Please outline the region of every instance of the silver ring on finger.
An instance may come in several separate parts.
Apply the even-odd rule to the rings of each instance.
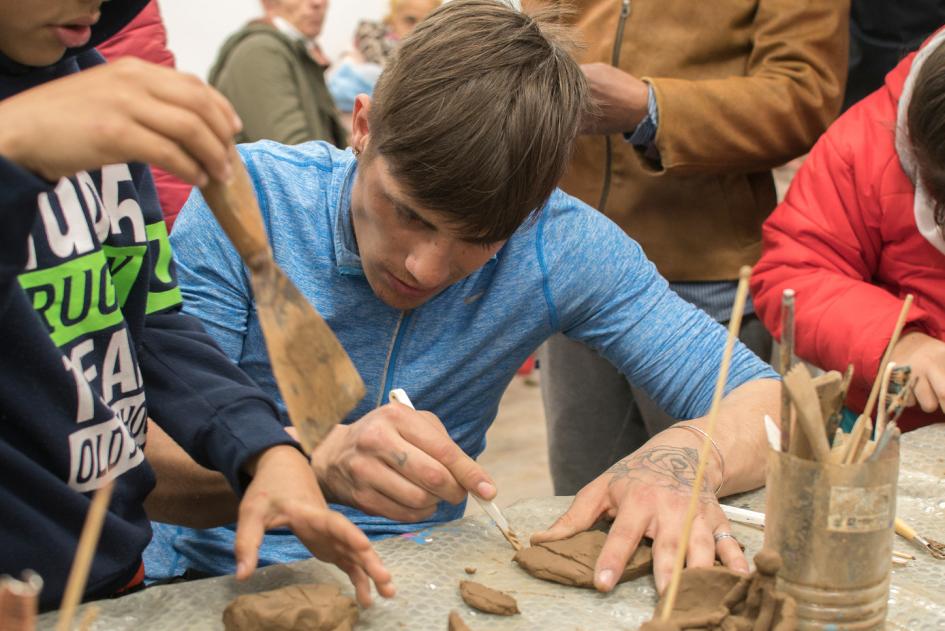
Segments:
[[[714,539],[717,544],[724,539],[732,539],[737,544],[739,543],[736,537],[730,532],[718,532],[713,534]]]

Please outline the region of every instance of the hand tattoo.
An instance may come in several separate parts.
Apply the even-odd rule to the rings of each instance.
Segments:
[[[399,467],[403,468],[407,462],[408,456],[406,452],[400,452],[398,453],[394,453],[393,456],[395,461]]]
[[[656,446],[634,454],[614,464],[608,471],[612,476],[609,482],[611,486],[623,480],[636,481],[651,485],[656,485],[689,495],[694,482],[699,455],[697,449],[686,447]],[[709,491],[706,480],[704,477],[700,493],[703,497],[703,501],[714,497]]]

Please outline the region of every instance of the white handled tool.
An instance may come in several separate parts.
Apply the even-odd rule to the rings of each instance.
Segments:
[[[494,502],[483,499],[474,493],[468,493],[477,501],[486,514],[490,517],[506,539],[511,545],[517,551],[522,549],[522,545],[516,535],[511,529],[507,520]],[[402,389],[398,388],[390,391],[389,396],[390,401],[400,403],[412,409],[416,409],[406,392]]]
[[[765,524],[765,514],[763,513],[737,507],[721,504],[721,508],[726,517],[733,522],[764,528]]]

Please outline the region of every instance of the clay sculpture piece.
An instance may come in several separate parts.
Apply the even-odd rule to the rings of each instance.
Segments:
[[[528,573],[537,578],[566,585],[588,588],[593,588],[594,566],[606,539],[606,533],[595,530],[580,533],[567,539],[551,542],[537,544],[517,552],[513,560]],[[628,562],[618,582],[624,582],[650,573],[652,568],[652,551],[649,545],[641,544]]]
[[[228,605],[223,614],[223,620],[226,631],[254,631],[261,629],[272,631],[351,631],[358,618],[358,609],[354,600],[342,594],[336,585],[320,584],[292,585],[271,591],[239,596]]]
[[[464,622],[457,611],[454,610],[450,612],[448,619],[448,631],[472,631],[465,622]]]
[[[755,557],[756,571],[749,576],[738,574],[722,567],[704,568],[691,568],[683,571],[676,602],[669,621],[679,629],[694,630],[747,631],[792,631],[797,625],[795,601],[789,596],[776,590],[776,575],[782,562],[777,552],[764,548]],[[647,631],[654,630],[658,627],[646,626]],[[661,611],[662,601],[656,612]]]
[[[460,593],[464,602],[471,607],[483,612],[507,616],[520,613],[516,600],[507,594],[487,587],[479,583],[464,580],[460,582]]]

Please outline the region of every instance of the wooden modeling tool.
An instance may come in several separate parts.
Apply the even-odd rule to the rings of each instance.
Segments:
[[[516,551],[521,550],[523,546],[515,533],[511,529],[508,521],[494,502],[483,499],[471,491],[469,495],[473,497],[484,511],[489,516],[505,538]],[[408,395],[403,389],[398,388],[390,391],[389,396],[389,401],[400,403],[412,409],[416,409]]]
[[[114,487],[113,480],[95,491],[81,532],[76,552],[63,595],[56,627],[56,631],[69,631],[72,626],[72,621],[85,589],[86,583]]]
[[[822,463],[829,460],[830,449],[827,439],[816,388],[808,370],[804,364],[798,364],[792,368],[784,378],[783,385],[788,392],[795,408],[797,424],[801,429],[811,447],[814,458]]]
[[[915,530],[899,517],[895,518],[895,529],[896,533],[928,552],[932,557],[938,560],[945,560],[945,545],[936,541],[924,538],[918,534]]]
[[[256,307],[275,379],[286,406],[289,418],[297,430],[303,449],[310,454],[329,431],[355,407],[365,394],[364,384],[353,363],[328,325],[274,261],[253,187],[245,167],[234,146],[230,148],[230,160],[235,175],[228,183],[212,180],[200,190],[211,210],[247,266]]]
[[[844,398],[843,377],[838,371],[830,371],[813,378],[814,383],[817,393],[821,414],[825,424],[825,434],[828,438],[833,436],[841,421]]]
[[[740,271],[738,285],[730,319],[726,341],[705,430],[705,436],[700,451],[687,512],[683,524],[683,529],[675,557],[672,575],[658,619],[663,622],[668,621],[675,605],[676,598],[689,543],[693,523],[703,488],[705,471],[712,447],[712,440],[727,377],[733,349],[740,327],[744,311],[751,268],[744,265]]]
[[[781,324],[782,328],[779,363],[780,374],[783,378],[790,369],[793,360],[794,340],[795,300],[795,293],[793,289],[785,289],[782,294],[781,313]],[[780,451],[788,453],[791,440],[792,420],[790,399],[782,383],[781,394],[781,444]]]
[[[885,365],[883,377],[880,389],[879,402],[877,413],[876,430],[876,439],[879,439],[885,429],[887,418],[887,411],[889,392],[889,386],[892,374],[896,367],[895,362],[890,361]]]
[[[872,432],[872,421],[864,415],[860,415],[855,423],[849,435],[844,442],[843,447],[839,451],[833,452],[831,461],[840,464],[848,464],[856,461],[868,440]]]
[[[781,432],[777,425],[771,417],[767,413],[764,417],[764,421],[767,438],[770,446],[774,451],[781,451]]]
[[[884,372],[882,368],[889,363],[891,355],[900,336],[914,298],[913,294],[908,294],[905,299],[893,331],[892,336],[885,350],[882,358],[879,364],[880,368],[872,387],[866,404],[863,411],[863,415],[870,418],[877,400]]]

